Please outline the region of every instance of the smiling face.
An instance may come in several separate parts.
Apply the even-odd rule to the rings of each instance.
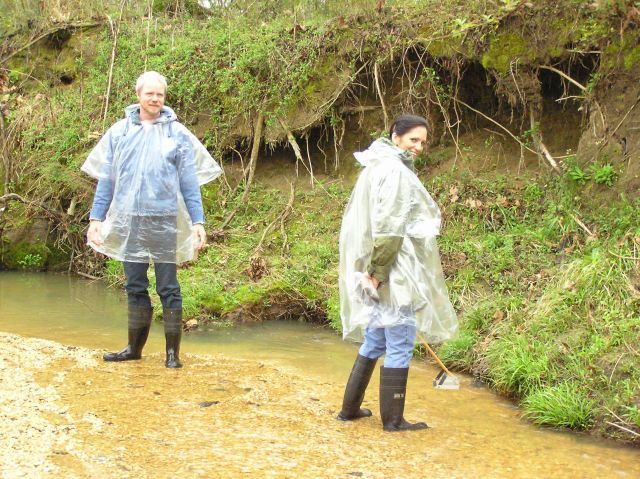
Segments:
[[[418,126],[401,135],[393,134],[392,139],[393,143],[401,149],[410,152],[414,158],[423,151],[427,141],[427,129],[423,126]]]
[[[152,120],[158,118],[165,101],[165,88],[163,84],[155,80],[147,80],[136,93],[140,104],[140,120]]]

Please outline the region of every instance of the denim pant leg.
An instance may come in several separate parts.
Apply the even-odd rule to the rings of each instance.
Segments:
[[[128,306],[136,308],[147,309],[151,308],[151,303],[148,291],[149,283],[147,273],[149,265],[148,263],[125,262],[123,263],[126,280],[125,281],[125,287],[128,297]]]
[[[177,278],[177,267],[175,263],[154,263],[155,274],[156,278],[156,290],[162,302],[163,308],[168,309],[182,309],[182,299],[180,287]]]
[[[416,327],[413,325],[399,325],[390,327],[384,329],[386,340],[386,353],[384,361],[384,367],[389,368],[408,368],[413,352],[416,335]]]
[[[364,342],[359,350],[359,354],[370,359],[376,359],[385,353],[386,348],[385,343],[385,328],[366,328],[364,335]]]

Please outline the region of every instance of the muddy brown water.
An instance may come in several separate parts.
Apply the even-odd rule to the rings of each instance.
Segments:
[[[357,348],[325,327],[286,322],[247,324],[232,328],[214,328],[185,335],[183,343],[183,370],[164,369],[162,326],[155,323],[142,361],[110,365],[99,360],[103,351],[121,348],[126,333],[125,300],[121,291],[93,282],[58,275],[0,273],[0,331],[25,337],[4,336],[4,352],[11,350],[13,356],[0,359],[5,378],[10,377],[7,368],[17,368],[26,379],[10,386],[15,388],[32,380],[31,389],[0,402],[0,413],[8,424],[17,424],[9,437],[0,438],[2,477],[101,477],[316,478],[640,478],[640,451],[583,435],[538,428],[521,419],[521,412],[511,403],[463,377],[460,391],[435,391],[430,384],[438,370],[415,359],[411,370],[405,417],[427,421],[432,429],[413,433],[384,433],[379,422],[376,373],[364,401],[375,416],[349,424],[334,420]],[[25,350],[31,348],[31,354],[48,358],[44,368],[28,362]],[[45,448],[37,435],[53,430]],[[42,345],[31,337],[54,341]]]

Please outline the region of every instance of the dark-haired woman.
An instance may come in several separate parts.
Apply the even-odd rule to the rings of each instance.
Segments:
[[[457,331],[457,317],[449,300],[442,272],[436,241],[441,221],[439,209],[414,172],[413,160],[425,148],[429,127],[427,120],[417,115],[401,115],[392,125],[389,138],[376,139],[366,151],[354,153],[355,158],[363,167],[344,214],[340,238],[340,309],[344,338],[358,341],[364,339],[347,383],[342,408],[338,418],[346,421],[371,416],[371,410],[360,407],[377,359],[384,354],[384,364],[380,370],[380,412],[384,431],[419,430],[429,427],[423,422],[409,423],[403,417],[409,364],[413,353],[416,331],[423,333],[430,342],[440,342],[451,338]]]

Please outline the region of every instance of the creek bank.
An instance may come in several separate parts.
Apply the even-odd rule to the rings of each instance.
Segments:
[[[287,361],[235,358],[220,354],[183,354],[185,369],[174,371],[164,369],[162,353],[146,354],[141,361],[114,365],[99,360],[101,351],[63,345],[53,342],[0,333],[0,338],[12,361],[0,360],[1,395],[0,422],[10,438],[0,454],[0,471],[3,477],[81,478],[102,477],[142,478],[197,477],[315,477],[319,478],[356,477],[379,479],[393,477],[444,479],[474,477],[510,478],[553,477],[560,471],[579,477],[636,477],[640,472],[636,450],[620,448],[573,435],[541,431],[518,420],[519,413],[512,405],[480,389],[474,389],[464,377],[462,391],[436,391],[429,384],[436,371],[416,364],[411,373],[406,417],[426,419],[433,428],[414,434],[383,433],[377,411],[377,379],[375,375],[363,405],[374,410],[374,417],[347,424],[335,420],[348,370],[320,375],[291,358]],[[26,380],[16,381],[6,395],[4,387],[17,375]]]

